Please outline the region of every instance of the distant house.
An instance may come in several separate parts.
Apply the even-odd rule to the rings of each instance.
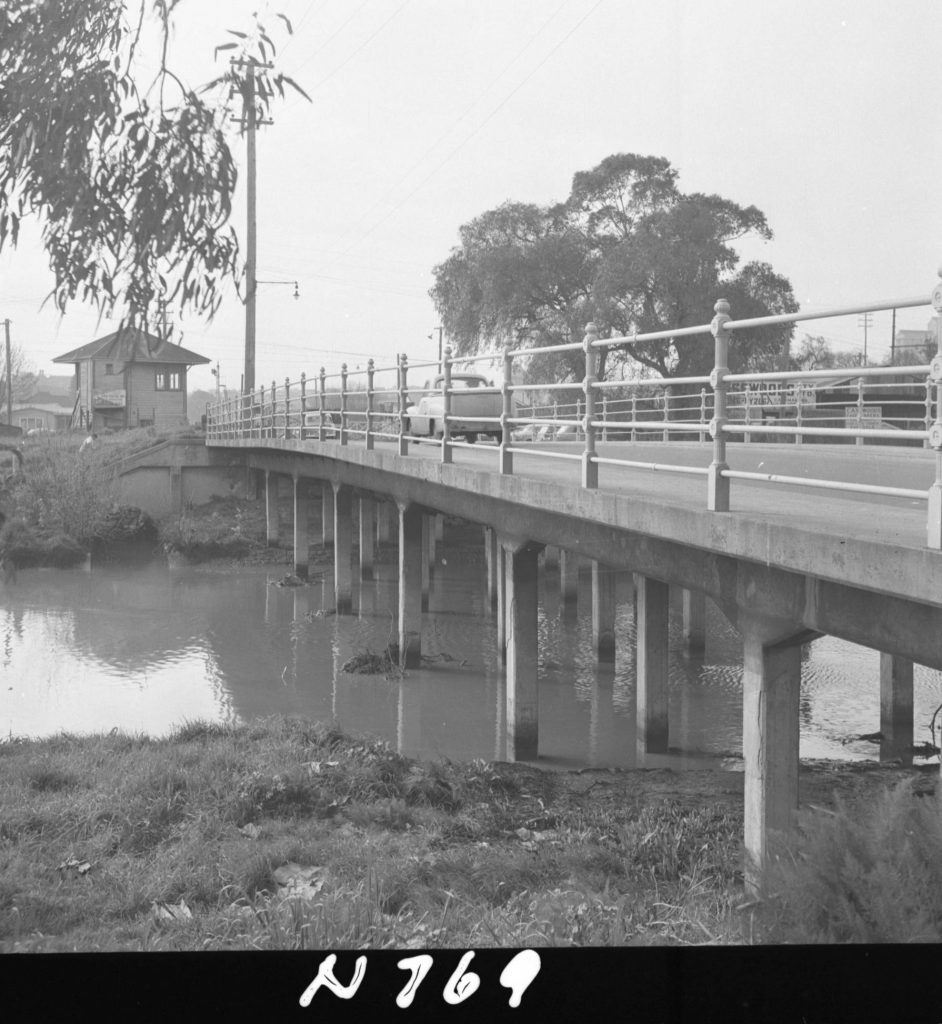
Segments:
[[[73,408],[71,403],[67,404],[44,402],[31,398],[13,406],[11,419],[14,426],[19,427],[24,434],[33,429],[52,431],[66,429],[70,426]]]
[[[92,430],[178,424],[187,422],[187,368],[192,365],[209,363],[209,359],[140,330],[128,328],[108,335],[53,359],[57,363],[73,363],[75,367],[75,392],[71,426]]]

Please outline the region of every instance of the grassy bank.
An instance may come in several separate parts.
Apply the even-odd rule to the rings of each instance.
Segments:
[[[121,506],[113,468],[121,459],[172,436],[170,431],[145,428],[99,436],[91,448],[80,450],[86,435],[79,431],[22,439],[23,462],[19,472],[7,478],[0,489],[0,510],[5,518],[0,529],[0,556],[18,568],[33,566],[67,567],[82,561],[90,551],[106,551],[109,547],[128,542],[158,543],[156,526],[140,512]]]
[[[781,879],[775,900],[759,905],[744,898],[741,873],[742,777],[736,773],[645,771],[542,772],[526,765],[411,761],[378,742],[354,739],[321,725],[278,719],[242,728],[188,724],[165,741],[116,735],[0,742],[0,951],[369,948],[738,943],[795,935],[793,907],[782,901],[789,881]],[[801,783],[809,799],[827,805],[835,792],[870,805],[888,781],[913,774],[870,766],[809,768]],[[920,938],[942,920],[930,900]],[[819,924],[802,941],[835,934]],[[902,810],[893,828],[913,826]],[[905,793],[895,799],[907,809],[915,798]]]

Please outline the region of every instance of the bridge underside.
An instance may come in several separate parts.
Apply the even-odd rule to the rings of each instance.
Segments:
[[[667,750],[667,607],[669,586],[684,589],[685,633],[691,643],[702,642],[704,595],[710,597],[743,635],[743,751],[745,766],[745,838],[748,880],[755,885],[766,859],[770,832],[789,828],[798,800],[800,645],[825,633],[881,651],[881,728],[903,744],[912,742],[912,662],[942,669],[942,583],[938,553],[911,546],[867,543],[859,538],[817,531],[789,521],[669,505],[629,494],[580,489],[554,482],[333,445],[319,445],[316,455],[298,441],[266,441],[266,450],[253,449],[250,442],[228,442],[228,448],[242,448],[247,468],[264,471],[269,483],[281,474],[295,479],[296,502],[301,481],[322,481],[325,505],[331,499],[338,608],[349,592],[350,499],[358,495],[373,513],[373,498],[399,508],[399,633],[402,662],[417,665],[421,643],[421,603],[431,539],[426,513],[440,513],[481,524],[487,530],[488,586],[498,610],[499,641],[506,658],[508,751],[517,758],[538,756],[538,688],[536,643],[537,557],[546,545],[558,550],[564,601],[573,557],[591,560],[593,567],[593,636],[600,659],[614,655],[614,590],[605,569],[634,573],[638,627],[637,683],[638,734],[647,751]]]

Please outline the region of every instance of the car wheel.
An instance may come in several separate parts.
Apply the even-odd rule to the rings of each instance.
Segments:
[[[501,431],[496,431],[491,434],[492,437],[497,444],[502,443],[503,436]]]
[[[477,440],[478,436],[476,432],[470,432],[465,435],[468,444],[474,444]]]

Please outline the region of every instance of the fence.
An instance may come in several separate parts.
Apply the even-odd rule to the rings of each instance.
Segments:
[[[496,437],[499,472],[512,474],[514,454],[580,462],[583,487],[597,488],[599,466],[608,465],[703,476],[707,482],[707,508],[728,511],[732,479],[772,481],[783,485],[927,500],[928,504],[928,545],[942,549],[942,351],[929,364],[786,372],[730,373],[727,364],[728,342],[734,330],[929,305],[942,315],[942,283],[930,295],[813,312],[733,320],[726,300],[717,301],[711,323],[681,329],[601,339],[594,324],[588,324],[583,342],[540,348],[541,353],[583,351],[586,371],[582,382],[514,383],[514,364],[534,354],[531,348],[506,348],[500,353],[454,359],[446,347],[443,362],[410,363],[404,354],[391,366],[377,367],[371,358],[365,370],[319,375],[265,388],[210,407],[207,426],[208,440],[284,438],[346,445],[355,440],[372,450],[378,441],[395,443],[400,456],[408,455],[410,444],[436,445],[445,464],[453,461],[454,453],[475,443],[480,432]],[[733,470],[726,463],[727,442],[767,442],[917,445],[935,450],[936,478],[929,491]],[[714,340],[714,366],[709,376],[631,381],[601,381],[595,376],[599,351],[692,335]],[[500,383],[483,382],[475,394],[495,396],[492,415],[474,417],[478,429],[454,437],[452,428],[463,421],[452,413],[454,371],[497,360],[501,363]],[[710,448],[710,462],[697,466],[648,461],[612,447],[599,454],[596,442],[648,440],[694,442]],[[409,411],[422,393],[441,399],[436,416],[438,429],[432,436],[412,436]],[[583,393],[577,402],[558,403],[547,397],[577,388]],[[410,372],[426,370],[431,380],[416,390],[409,387]],[[572,442],[547,446],[533,445],[534,440]]]

